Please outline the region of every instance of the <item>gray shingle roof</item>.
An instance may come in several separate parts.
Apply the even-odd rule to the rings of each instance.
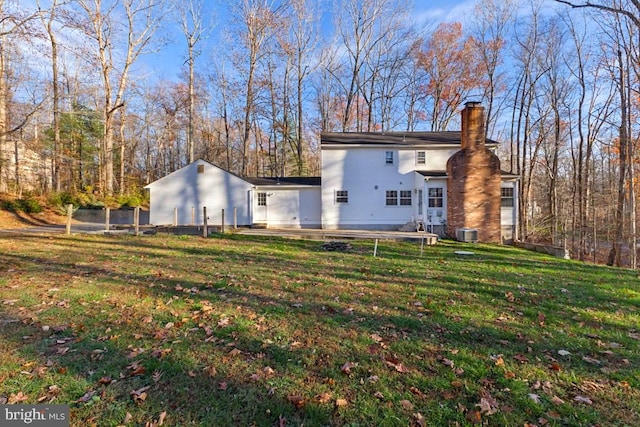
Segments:
[[[327,132],[321,134],[321,145],[390,145],[409,146],[432,145],[438,145],[442,144],[459,146],[461,142],[461,131],[445,131],[443,132],[339,132]],[[486,143],[492,145],[498,143],[490,139],[486,139]]]
[[[260,186],[268,186],[273,185],[292,186],[300,185],[311,186],[317,186],[321,185],[321,177],[243,177],[243,179],[253,185]]]

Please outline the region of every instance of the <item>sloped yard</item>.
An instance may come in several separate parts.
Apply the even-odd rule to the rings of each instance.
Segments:
[[[372,257],[373,241],[351,241],[351,252],[326,252],[320,242],[235,235],[215,238],[156,236],[149,237],[57,236],[0,237],[0,403],[70,403],[73,426],[139,425],[276,426],[528,425],[640,425],[640,278],[638,272],[581,264],[505,247],[442,243],[424,250],[416,243],[379,243],[377,259]],[[462,250],[474,255],[455,255]]]

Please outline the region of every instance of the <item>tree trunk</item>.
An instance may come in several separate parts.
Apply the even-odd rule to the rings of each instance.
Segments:
[[[618,51],[618,62],[620,77],[619,83],[621,124],[619,129],[620,159],[616,207],[614,217],[614,232],[612,246],[608,256],[607,265],[612,266],[621,266],[621,250],[620,245],[622,241],[624,228],[625,184],[627,172],[628,134],[627,129],[627,111],[626,80],[621,51]]]

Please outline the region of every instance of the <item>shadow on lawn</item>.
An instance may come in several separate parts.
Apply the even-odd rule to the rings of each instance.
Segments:
[[[83,241],[96,246],[96,239],[54,239],[61,251],[77,252],[77,262],[63,262],[45,255],[20,256],[9,253],[0,254],[0,265],[14,265],[20,272],[45,266],[52,278],[85,277],[127,290],[136,286],[140,298],[185,299],[194,307],[210,301],[221,306],[216,316],[226,315],[234,307],[232,328],[215,328],[215,317],[207,320],[216,330],[208,337],[198,323],[187,322],[159,340],[151,338],[172,316],[155,315],[153,326],[142,322],[143,313],[134,313],[128,326],[110,318],[108,324],[98,326],[90,312],[70,320],[88,329],[67,329],[47,336],[36,325],[7,325],[2,332],[18,349],[23,344],[18,335],[35,335],[33,346],[42,353],[42,364],[49,357],[58,366],[86,380],[88,388],[103,396],[98,402],[77,404],[83,418],[111,412],[114,420],[132,410],[142,423],[145,407],[164,408],[184,423],[247,424],[256,419],[275,423],[281,414],[291,422],[312,425],[340,424],[341,416],[331,405],[313,402],[315,394],[332,390],[330,378],[336,377],[343,382],[340,366],[354,358],[389,371],[384,358],[406,345],[418,353],[433,352],[434,358],[403,356],[412,371],[453,375],[438,359],[454,349],[487,359],[498,352],[509,356],[524,355],[545,370],[559,348],[582,348],[581,337],[562,334],[541,334],[541,329],[551,329],[554,325],[541,326],[537,312],[562,307],[562,293],[547,290],[548,282],[535,284],[544,273],[544,262],[521,261],[505,250],[495,257],[480,250],[478,263],[458,259],[446,250],[426,254],[419,260],[423,273],[405,274],[409,266],[398,262],[407,252],[385,246],[386,259],[353,254],[327,253],[319,264],[311,264],[287,252],[264,253],[273,240],[259,241],[241,251],[232,239],[223,241],[226,247],[189,246],[209,242],[188,240],[183,248],[165,247],[160,239],[99,239],[107,263],[101,266],[83,258],[98,255],[78,252]],[[488,309],[508,312],[508,318],[496,324],[465,316],[457,309],[475,305],[480,300],[494,303]],[[129,359],[132,349],[115,339],[99,339],[108,327],[118,331],[146,335],[139,344],[147,351]],[[592,301],[575,300],[576,307],[610,309],[607,293],[591,288]],[[308,339],[297,347],[289,329],[279,342],[277,326],[284,321],[317,331],[302,330],[300,335]],[[172,351],[158,358],[151,354],[154,349],[170,348],[177,340],[188,341],[197,351]],[[72,337],[73,352],[47,354],[52,342]],[[297,410],[289,394],[297,387],[304,390],[302,397],[309,403]],[[129,392],[149,386],[147,399],[136,407]],[[303,252],[319,250],[318,242],[286,241]],[[603,341],[622,325],[600,320]],[[250,312],[263,317],[269,329],[255,332],[256,320],[246,317]],[[568,368],[596,376],[600,367],[580,364]],[[131,376],[130,364],[141,359],[146,372]],[[132,259],[125,270],[118,270],[108,259]],[[597,280],[596,272],[586,268],[580,272],[582,279]],[[367,345],[375,347],[371,354],[353,354]],[[462,397],[463,404],[473,405],[473,396]],[[382,337],[385,347],[371,338],[374,333]],[[283,257],[291,277],[280,270]],[[506,292],[514,292],[514,301],[504,301]],[[277,374],[266,374],[260,368],[272,367]],[[116,382],[105,382],[102,375],[111,376]],[[38,242],[38,237],[29,236],[26,241]],[[526,293],[519,293],[518,284],[524,287]],[[295,384],[302,379],[312,385]],[[207,369],[218,366],[213,375]],[[250,275],[243,269],[252,266]],[[451,274],[452,269],[465,274]]]

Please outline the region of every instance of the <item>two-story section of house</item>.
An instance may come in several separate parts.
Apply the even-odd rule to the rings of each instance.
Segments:
[[[429,232],[455,237],[456,230],[470,228],[477,230],[479,241],[496,242],[513,240],[516,221],[517,176],[500,171],[500,162],[495,153],[498,143],[484,137],[484,110],[478,103],[468,103],[462,113],[462,130],[449,132],[322,133],[321,138],[322,166],[321,213],[323,229],[362,229],[397,230],[405,226],[418,228],[422,226]]]
[[[327,133],[321,135],[321,177],[290,177],[286,178],[240,177],[203,160],[199,160],[147,186],[150,192],[151,222],[155,224],[201,224],[206,206],[209,221],[244,226],[279,228],[304,228],[426,231],[445,237],[457,238],[460,230],[469,230],[475,241],[505,243],[515,239],[518,199],[517,176],[501,171],[500,162],[496,154],[497,142],[484,138],[484,109],[478,103],[467,103],[462,113],[462,131],[442,132]]]

